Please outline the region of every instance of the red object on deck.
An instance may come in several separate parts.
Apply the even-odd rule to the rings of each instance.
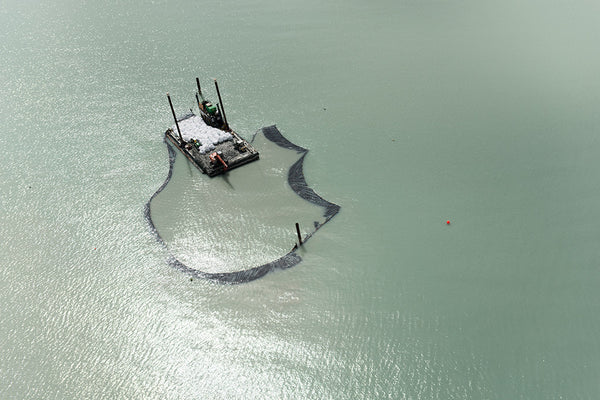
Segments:
[[[220,156],[217,152],[214,152],[210,154],[210,160],[214,162],[214,161],[218,161],[224,166],[224,170],[228,170],[228,166]]]

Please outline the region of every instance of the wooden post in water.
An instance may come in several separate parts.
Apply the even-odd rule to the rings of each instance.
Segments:
[[[214,81],[217,93],[221,107],[221,111],[225,125],[226,130],[229,130],[229,126],[227,121],[222,100],[217,82],[217,81],[215,78]]]
[[[303,244],[301,235],[299,225],[300,224],[296,222],[295,225],[299,242],[299,245],[301,245]]]
[[[169,93],[167,93],[167,95],[169,103],[174,119],[176,127],[178,131],[181,145],[185,144],[184,143],[181,133],[178,123],[177,119],[172,103]]]

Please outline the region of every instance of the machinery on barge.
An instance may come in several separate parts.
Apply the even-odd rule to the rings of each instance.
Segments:
[[[176,132],[172,127],[166,130],[165,137],[175,146],[195,165],[204,173],[211,177],[222,174],[230,170],[259,159],[259,153],[254,147],[230,128],[227,121],[217,81],[214,80],[219,102],[215,105],[204,97],[201,90],[199,79],[196,77],[197,89],[196,98],[199,114],[190,113],[178,118],[173,107],[170,95],[167,95],[175,123]]]

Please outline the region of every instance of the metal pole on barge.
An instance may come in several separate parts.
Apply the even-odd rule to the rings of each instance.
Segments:
[[[177,119],[172,103],[169,93],[167,93],[167,95],[170,107],[174,118],[175,124],[177,128],[180,140],[181,145],[185,144],[184,143],[181,133],[178,123]]]
[[[221,106],[221,110],[223,118],[225,125],[225,129],[229,131],[229,127],[224,110],[224,106],[222,100],[217,82],[217,81],[215,78],[214,81],[217,93],[219,100],[219,102]]]
[[[200,78],[196,77],[196,80],[198,91],[199,96],[203,99],[204,99],[203,94],[202,95],[199,79]]]
[[[220,103],[217,103],[217,108],[220,115],[224,115],[222,111],[222,107],[221,107]],[[223,125],[225,129],[228,129],[228,126]],[[224,124],[226,123],[225,119],[224,121]]]

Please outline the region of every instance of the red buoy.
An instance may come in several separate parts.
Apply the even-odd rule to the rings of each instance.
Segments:
[[[446,223],[448,225],[452,224],[451,223],[450,220],[447,220]]]

